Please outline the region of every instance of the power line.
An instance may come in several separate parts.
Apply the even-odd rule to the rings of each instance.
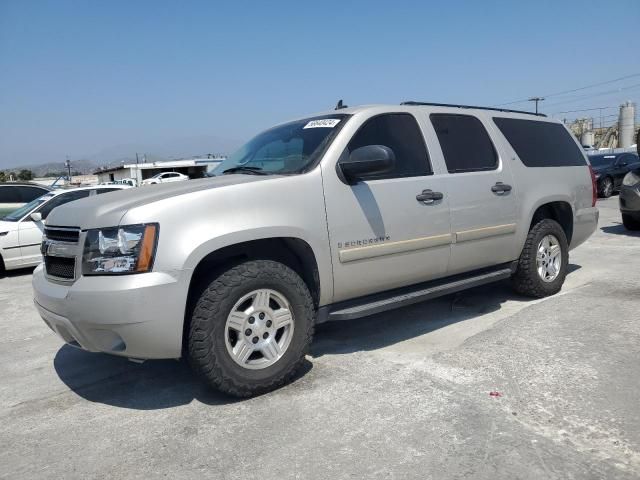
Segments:
[[[617,89],[604,92],[600,92],[592,94],[584,95],[567,100],[565,100],[548,105],[546,107],[551,107],[564,104],[573,102],[592,98],[602,96],[618,93],[624,91],[635,89],[640,87],[640,84],[636,84],[628,86],[624,87],[621,87]]]
[[[584,112],[589,111],[594,111],[607,109],[616,108],[620,108],[617,106],[609,106],[605,107],[599,107],[584,109],[573,110],[567,111],[561,111],[557,112],[549,113],[549,115],[554,115],[568,113]]]
[[[630,78],[639,77],[640,73],[637,73],[594,84],[565,91],[553,93],[541,96],[545,98],[562,95],[579,91],[595,87],[613,83]],[[495,107],[505,106],[520,103],[528,102],[530,97],[524,99],[493,105]]]

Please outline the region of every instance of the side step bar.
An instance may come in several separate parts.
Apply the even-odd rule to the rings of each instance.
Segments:
[[[326,307],[327,311],[319,312],[318,323],[326,321],[349,320],[367,316],[428,300],[477,286],[509,278],[513,272],[512,268],[508,267],[464,278],[446,279],[442,281],[431,282],[420,287],[399,291],[371,296]]]

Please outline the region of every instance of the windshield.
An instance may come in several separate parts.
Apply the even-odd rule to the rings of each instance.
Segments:
[[[35,199],[5,216],[1,220],[8,221],[17,222],[30,212],[44,203],[50,199],[55,195],[51,193],[47,193]]]
[[[344,114],[333,114],[291,122],[271,129],[259,134],[222,162],[210,175],[218,175],[223,174],[227,171],[241,173],[251,171],[269,174],[284,174],[301,173],[306,169],[332,140],[340,129],[348,116]]]
[[[612,155],[598,155],[596,156],[589,156],[589,161],[592,166],[597,167],[612,165],[616,157]]]

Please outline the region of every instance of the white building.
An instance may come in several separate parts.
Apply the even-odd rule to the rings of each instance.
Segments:
[[[191,178],[201,178],[208,172],[216,168],[225,158],[205,158],[197,158],[157,162],[125,164],[115,167],[105,167],[98,169],[95,173],[98,177],[98,182],[103,183],[132,178],[136,180],[138,185],[144,180],[162,172],[173,171],[187,175]]]

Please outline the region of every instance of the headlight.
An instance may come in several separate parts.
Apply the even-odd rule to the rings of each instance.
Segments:
[[[84,246],[82,270],[84,275],[127,274],[148,272],[152,270],[159,229],[157,223],[88,230]]]
[[[633,186],[639,183],[640,183],[640,175],[637,174],[632,171],[631,171],[624,177],[623,181],[623,185],[626,186]]]

